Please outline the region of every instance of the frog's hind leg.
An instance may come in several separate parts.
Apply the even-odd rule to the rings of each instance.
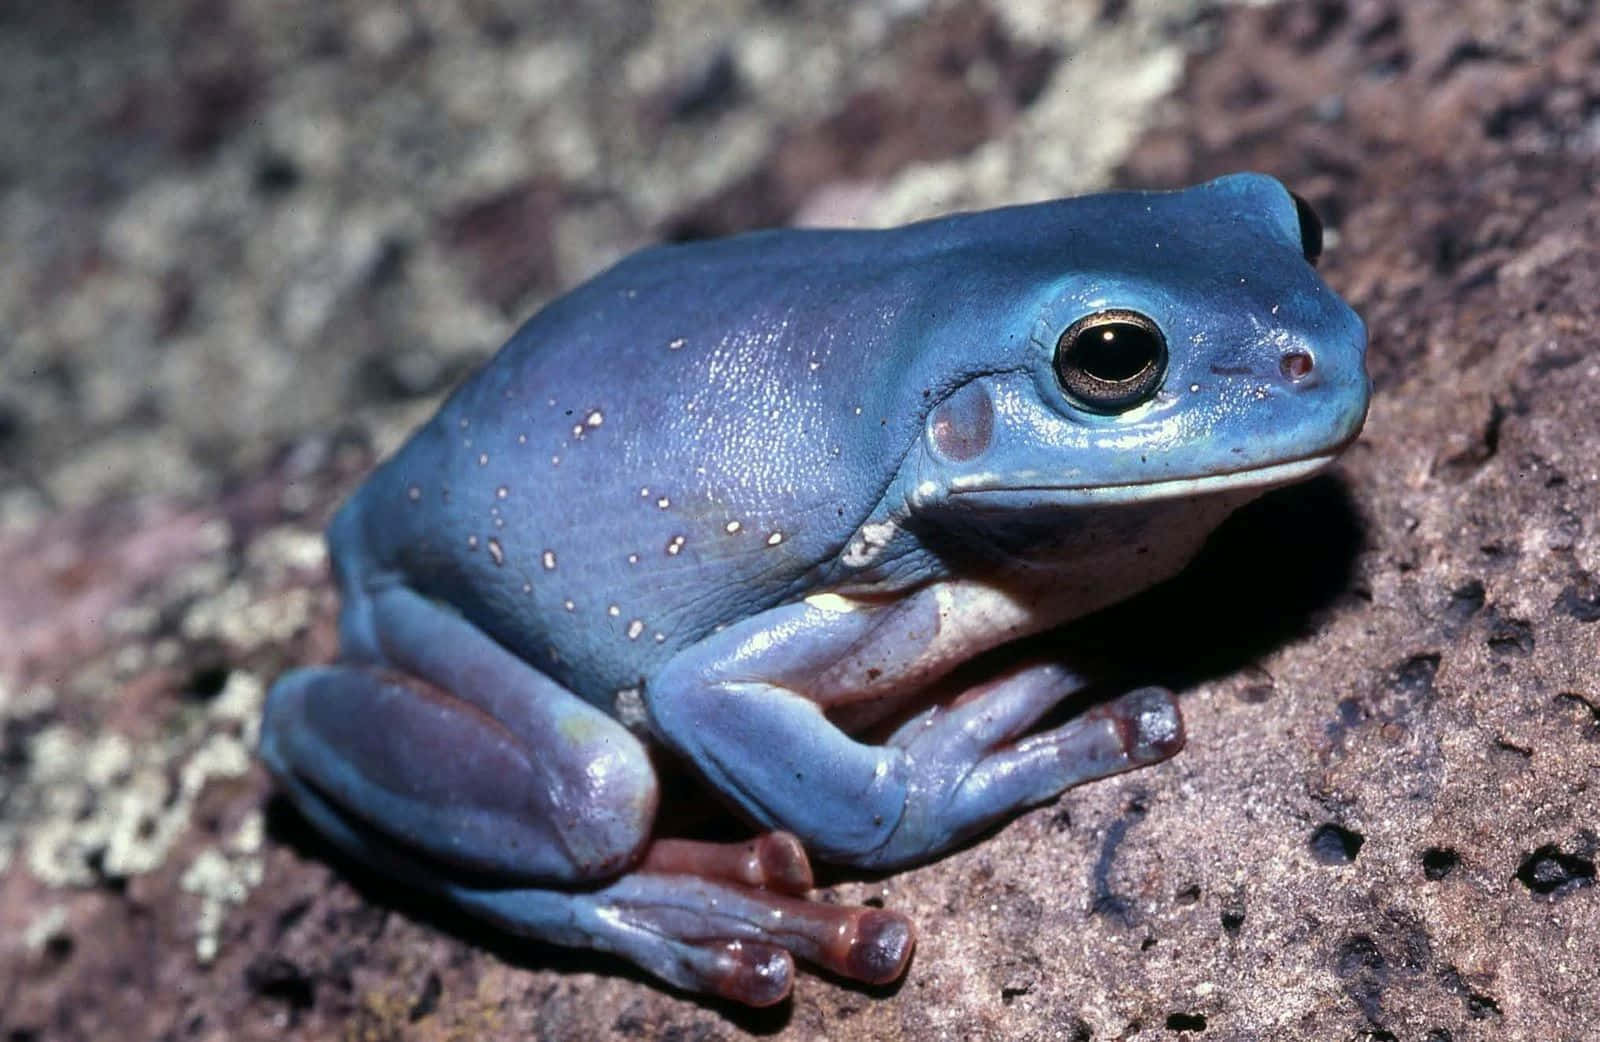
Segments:
[[[465,870],[567,883],[604,878],[623,870],[643,856],[658,802],[654,771],[642,743],[618,723],[518,659],[463,619],[398,584],[368,593],[347,589],[342,627],[343,660],[330,666],[291,671],[274,684],[264,711],[260,754],[298,804],[321,803],[433,860]]]
[[[908,921],[890,912],[819,904],[799,897],[812,883],[809,865],[795,838],[773,834],[737,847],[675,841],[649,843],[657,799],[655,775],[641,743],[625,728],[512,655],[461,618],[400,585],[353,591],[347,586],[343,634],[346,660],[331,666],[293,671],[274,685],[264,713],[261,754],[294,802],[314,825],[350,855],[384,873],[522,936],[616,953],[680,987],[759,1005],[780,1000],[791,988],[794,955],[859,980],[881,983],[900,975],[915,941]]]

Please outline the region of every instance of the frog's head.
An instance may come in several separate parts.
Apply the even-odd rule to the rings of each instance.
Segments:
[[[1254,490],[1302,478],[1329,462],[1358,436],[1371,390],[1364,366],[1365,332],[1361,320],[1316,274],[1322,232],[1312,209],[1270,177],[1241,173],[1178,192],[1111,194],[976,215],[972,239],[990,254],[983,295],[1004,302],[995,307],[957,306],[934,335],[933,366],[918,377],[937,388],[907,474],[912,504],[1000,508],[1145,503],[1230,490]]]

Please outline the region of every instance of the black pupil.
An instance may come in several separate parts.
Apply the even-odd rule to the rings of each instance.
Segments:
[[[1057,344],[1054,365],[1058,382],[1066,394],[1088,410],[1106,413],[1122,412],[1150,399],[1159,389],[1166,373],[1167,346],[1159,327],[1140,313],[1124,310],[1109,310],[1084,317],[1063,332]]]
[[[1130,322],[1110,321],[1090,327],[1079,334],[1069,351],[1068,364],[1075,366],[1096,379],[1110,383],[1122,383],[1140,375],[1154,363],[1159,353],[1159,347],[1150,330]]]

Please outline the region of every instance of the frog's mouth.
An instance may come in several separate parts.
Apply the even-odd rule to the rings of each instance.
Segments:
[[[1037,504],[1066,506],[1141,503],[1208,495],[1231,491],[1257,491],[1302,480],[1333,462],[1343,450],[1342,446],[1332,451],[1291,461],[1221,473],[1187,478],[1160,478],[1147,481],[1094,486],[1051,483],[1047,480],[1029,481],[1029,475],[968,474],[956,476],[949,484],[947,492],[952,498],[993,499],[1014,496],[1024,497]]]

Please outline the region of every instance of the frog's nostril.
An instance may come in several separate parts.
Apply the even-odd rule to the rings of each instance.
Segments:
[[[1280,371],[1287,380],[1297,383],[1302,381],[1311,375],[1315,367],[1314,360],[1311,354],[1307,351],[1297,349],[1286,352],[1280,357]]]

